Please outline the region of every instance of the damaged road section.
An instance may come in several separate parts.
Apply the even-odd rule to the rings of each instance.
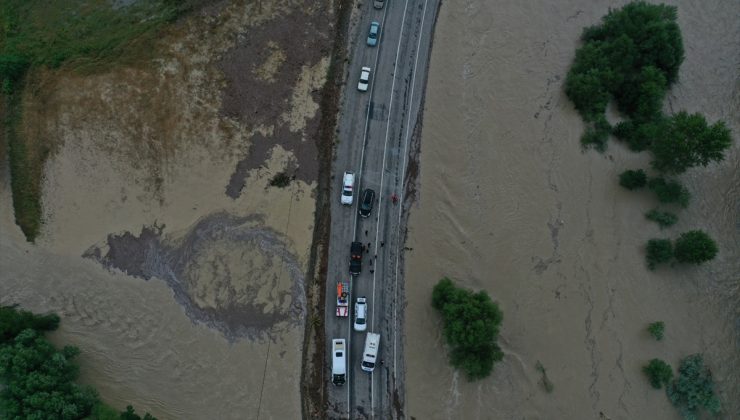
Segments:
[[[261,225],[261,221],[255,217],[237,217],[224,213],[216,213],[203,218],[183,234],[165,234],[165,225],[144,226],[138,236],[129,232],[109,235],[105,241],[88,249],[82,256],[98,261],[107,268],[120,270],[132,276],[147,280],[154,277],[164,280],[173,291],[176,301],[182,305],[189,319],[219,331],[231,341],[246,337],[254,339],[268,337],[302,325],[305,314],[304,276],[297,258],[289,250],[280,234]]]

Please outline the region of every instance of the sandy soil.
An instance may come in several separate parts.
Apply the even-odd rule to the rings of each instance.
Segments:
[[[625,169],[647,166],[648,156],[634,154],[612,141],[606,154],[580,150],[581,120],[561,89],[583,27],[597,22],[609,9],[625,2],[571,0],[551,4],[515,1],[492,2],[451,0],[443,3],[435,35],[422,134],[418,198],[410,217],[405,287],[407,296],[405,359],[407,366],[407,416],[418,419],[566,418],[571,419],[674,419],[679,417],[663,392],[652,390],[640,370],[650,358],[661,357],[676,366],[681,357],[703,351],[714,374],[728,418],[740,417],[738,395],[740,366],[737,331],[740,265],[737,222],[740,218],[740,145],[737,140],[722,164],[694,170],[683,178],[695,196],[688,210],[679,212],[680,224],[662,233],[642,215],[657,204],[648,193],[630,193],[617,186],[617,174]],[[736,2],[716,0],[700,4],[676,0],[687,56],[666,107],[670,111],[687,110],[727,121],[737,139],[740,128],[740,90],[738,67],[740,28],[735,18]],[[506,355],[489,379],[472,383],[448,367],[438,317],[430,306],[431,288],[442,276],[450,276],[470,288],[487,290],[500,304],[505,316],[500,341]],[[691,228],[703,228],[719,241],[721,251],[716,261],[701,267],[664,268],[650,273],[644,265],[644,243],[651,237],[673,237]],[[667,323],[664,342],[651,340],[644,328],[656,319]],[[548,395],[535,368],[538,361],[546,368],[555,390]]]
[[[301,349],[306,311],[304,280],[309,264],[316,201],[318,102],[328,65],[332,13],[329,3],[288,0],[224,4],[209,8],[175,27],[161,38],[156,60],[87,77],[70,71],[42,72],[33,76],[39,88],[28,91],[24,99],[24,134],[30,139],[45,138],[57,146],[47,163],[43,188],[44,228],[36,246],[27,245],[13,222],[7,168],[3,167],[0,222],[0,304],[17,303],[35,311],[55,311],[62,315],[62,326],[54,339],[81,347],[82,380],[97,387],[106,401],[120,408],[130,403],[161,418],[296,418],[300,416]],[[270,178],[283,171],[294,180],[285,188],[269,187]],[[299,24],[313,35],[296,38],[295,29]]]

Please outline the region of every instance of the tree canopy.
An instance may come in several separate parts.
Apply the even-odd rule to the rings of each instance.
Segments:
[[[699,410],[705,409],[714,414],[718,414],[721,410],[721,406],[719,400],[714,392],[714,384],[711,372],[704,365],[703,356],[700,354],[695,354],[687,357],[682,360],[679,367],[679,376],[671,383],[667,387],[667,394],[673,405],[677,407],[684,418],[689,420],[696,419]]]
[[[712,238],[704,232],[699,230],[692,230],[684,233],[676,240],[674,254],[677,261],[687,263],[699,264],[713,259],[718,252],[718,247]]]
[[[714,161],[717,162],[723,160],[725,151],[732,143],[730,131],[722,120],[709,126],[703,114],[689,114],[685,112],[680,112],[668,118],[661,128],[659,134],[654,136],[650,146],[654,159],[651,163],[655,169],[665,173],[680,174],[692,167],[699,166],[705,166]]]
[[[497,304],[493,302],[485,291],[474,293],[469,290],[457,287],[450,279],[444,278],[433,288],[432,299],[432,304],[434,308],[440,311],[443,319],[443,332],[450,349],[450,361],[453,366],[463,370],[470,380],[482,379],[491,373],[494,363],[502,359],[503,353],[496,342],[503,316]]]
[[[650,4],[638,1],[610,11],[602,20],[601,24],[586,28],[581,37],[583,44],[576,52],[575,60],[565,80],[565,92],[581,115],[585,122],[589,124],[582,140],[584,144],[594,144],[603,150],[610,131],[604,125],[606,108],[610,100],[614,99],[619,109],[624,115],[638,123],[648,122],[660,117],[663,99],[667,90],[677,79],[679,67],[685,55],[680,30],[676,22],[677,10],[672,6]]]
[[[37,332],[31,329],[25,329],[14,339],[13,343],[0,348],[0,377],[5,385],[0,392],[0,409],[5,418],[32,419],[50,419],[73,420],[86,416],[98,400],[97,393],[93,388],[73,383],[78,377],[78,368],[72,361],[80,352],[75,347],[67,346],[59,351]]]

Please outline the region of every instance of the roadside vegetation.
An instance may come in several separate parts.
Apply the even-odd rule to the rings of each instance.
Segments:
[[[722,120],[710,124],[702,114],[681,111],[668,116],[663,113],[663,101],[667,92],[677,80],[684,53],[681,31],[677,23],[677,7],[636,1],[609,12],[599,24],[585,28],[581,37],[583,45],[577,49],[574,61],[566,77],[565,91],[587,126],[580,141],[585,146],[604,151],[612,134],[635,152],[648,151],[652,156],[650,166],[657,174],[651,177],[642,169],[624,171],[619,176],[619,184],[626,189],[635,190],[647,186],[655,195],[661,204],[686,208],[692,198],[689,190],[674,178],[695,167],[722,161],[726,150],[733,144],[730,130]],[[697,250],[697,238],[691,238],[691,252],[678,251],[666,240],[651,239],[647,245],[647,262],[650,269],[675,258],[679,262],[701,263],[711,260],[717,252],[715,243],[708,236],[704,238],[702,251]],[[676,224],[679,216],[673,212],[655,209],[646,214],[647,219],[656,222],[662,230]],[[606,108],[613,100],[623,119],[613,127],[606,119]]]
[[[79,349],[73,346],[68,346],[58,349],[46,339],[45,333],[58,329],[60,318],[55,314],[39,315],[10,306],[0,306],[0,418],[9,419],[50,419],[73,420],[77,419],[100,420],[157,420],[147,413],[141,418],[131,406],[121,413],[101,402],[96,390],[91,387],[75,383],[79,374],[79,368],[74,360],[80,353]]]
[[[53,148],[51,143],[31,144],[23,139],[19,129],[22,118],[22,92],[34,84],[33,71],[43,68],[56,69],[63,66],[81,72],[101,71],[113,65],[137,61],[152,55],[151,44],[161,27],[189,11],[202,0],[156,0],[125,2],[112,2],[105,0],[78,0],[56,1],[32,0],[5,0],[0,3],[0,95],[5,109],[2,127],[7,142],[14,210],[16,221],[29,241],[33,242],[40,230],[42,217],[41,188],[43,165]]]
[[[432,306],[441,313],[443,325],[443,332],[450,350],[450,362],[452,366],[463,371],[471,381],[487,377],[492,371],[494,364],[503,358],[503,352],[497,344],[497,339],[500,325],[503,319],[503,314],[496,304],[485,291],[473,292],[467,289],[458,287],[448,278],[443,278],[435,285],[432,295]]]

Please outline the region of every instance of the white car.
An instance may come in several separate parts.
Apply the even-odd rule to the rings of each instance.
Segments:
[[[354,308],[354,330],[360,332],[366,331],[367,325],[367,305],[365,297],[357,297]]]
[[[353,201],[354,173],[348,171],[344,172],[343,179],[343,185],[341,199],[341,204],[346,205],[352,205]]]
[[[369,67],[362,67],[361,75],[360,76],[358,86],[358,90],[364,92],[368,90],[369,83],[371,70]]]

